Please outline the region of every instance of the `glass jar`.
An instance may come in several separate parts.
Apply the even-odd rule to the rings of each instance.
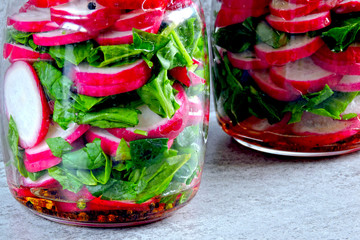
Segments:
[[[360,149],[360,94],[360,45],[358,41],[360,3],[353,1],[323,0],[262,0],[258,1],[232,0],[224,0],[220,2],[213,0],[213,10],[216,14],[213,20],[212,32],[214,91],[218,122],[226,133],[245,146],[269,153],[294,156],[323,156],[343,154]]]
[[[107,227],[136,225],[152,222],[166,217],[190,201],[198,191],[204,160],[205,145],[207,137],[209,106],[209,81],[206,32],[200,1],[134,0],[42,0],[8,1],[6,36],[3,46],[2,100],[3,106],[2,123],[5,167],[10,190],[16,200],[38,215],[57,222],[83,226]]]

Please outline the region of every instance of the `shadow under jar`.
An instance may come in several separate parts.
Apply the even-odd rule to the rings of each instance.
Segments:
[[[215,103],[218,121],[224,131],[244,146],[273,154],[296,156],[326,156],[348,153],[360,149],[360,95],[360,45],[357,41],[360,28],[360,2],[354,1],[320,0],[261,0],[257,1],[231,0],[224,0],[220,2],[214,1],[212,7],[215,15],[212,21],[213,78]]]
[[[200,3],[196,1],[138,0],[30,0],[26,1],[8,1],[6,38],[3,44],[2,99],[2,123],[5,167],[10,191],[17,200],[36,214],[57,222],[82,226],[106,227],[127,226],[149,223],[166,217],[190,201],[198,190],[203,166],[209,114],[209,81],[206,32]]]

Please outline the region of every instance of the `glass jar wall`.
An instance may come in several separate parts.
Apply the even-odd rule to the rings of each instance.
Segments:
[[[353,1],[323,0],[262,0],[258,1],[224,0],[220,2],[213,0],[213,10],[216,14],[212,21],[212,42],[214,62],[214,95],[218,121],[225,132],[244,145],[258,150],[282,155],[303,156],[321,156],[341,154],[359,150],[360,146],[360,95],[360,72],[358,35],[360,20],[360,3]]]
[[[2,100],[2,135],[6,173],[11,192],[18,201],[36,214],[58,222],[86,226],[126,226],[147,223],[164,218],[191,200],[198,190],[203,166],[209,114],[209,83],[206,30],[199,1],[135,0],[124,1],[114,0],[30,0],[26,1],[8,1],[6,35],[3,45]]]

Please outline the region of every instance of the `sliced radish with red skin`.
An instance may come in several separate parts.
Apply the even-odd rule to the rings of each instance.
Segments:
[[[360,91],[360,75],[346,75],[342,77],[342,78],[336,86],[332,88],[333,90],[343,92],[349,92]]]
[[[343,14],[347,13],[356,12],[360,11],[360,1],[358,0],[345,0],[337,4],[335,11],[335,12],[339,14]]]
[[[10,188],[11,191],[14,196],[18,198],[33,197],[37,197],[31,192],[30,188],[25,187],[25,188],[23,187],[19,187],[21,188]]]
[[[121,139],[114,136],[104,129],[96,128],[93,127],[87,131],[85,135],[87,142],[92,142],[97,138],[101,140],[101,147],[105,153],[111,156],[116,156],[116,152],[121,140]]]
[[[223,5],[218,13],[216,18],[215,25],[217,27],[223,27],[243,22],[244,21],[249,17],[258,17],[263,15],[269,12],[267,8],[242,9],[240,9],[230,8]]]
[[[58,25],[51,24],[52,22],[50,18],[50,13],[49,9],[34,8],[30,8],[32,9],[29,9],[25,12],[18,13],[13,15],[8,18],[8,25],[12,25],[16,30],[24,32],[45,32],[54,30],[60,27],[56,26]]]
[[[93,210],[94,211],[115,210],[135,210],[139,211],[149,209],[149,204],[154,204],[159,201],[153,198],[143,203],[139,204],[129,201],[103,200],[99,198],[95,198],[87,204],[89,209]]]
[[[56,46],[70,44],[89,40],[93,37],[89,33],[78,31],[69,30],[63,29],[58,29],[53,31],[42,33],[38,33],[33,35],[33,39],[35,44],[42,46]]]
[[[34,62],[39,61],[47,60],[50,61],[54,59],[49,54],[45,53],[40,53],[33,50],[32,48],[22,45],[18,44],[6,43],[4,45],[4,51],[3,55],[5,59],[10,59],[8,60],[12,63],[18,61]]]
[[[189,102],[189,114],[187,124],[187,126],[191,126],[196,125],[204,121],[204,112],[203,105],[199,97],[197,96],[193,96],[188,98]]]
[[[325,45],[321,48],[315,53],[319,58],[324,59],[328,59],[329,61],[333,61],[348,62],[349,64],[353,63],[360,62],[360,44],[358,43],[352,43],[346,50],[342,52],[338,52],[338,53],[332,51]]]
[[[158,25],[160,22],[160,25],[164,16],[164,11],[159,9],[145,11],[141,9],[137,9],[139,10],[134,10],[128,13],[122,14],[121,14],[119,18],[114,24],[113,29],[117,31],[132,31],[133,28],[139,29],[143,29],[153,25]]]
[[[360,63],[355,63],[343,62],[336,60],[323,58],[318,56],[319,55],[314,55],[310,58],[312,58],[315,64],[328,71],[343,75],[360,75]]]
[[[195,74],[194,72],[190,71],[188,72],[189,76],[189,77],[191,81],[191,85],[189,86],[195,86],[201,84],[205,84],[206,82],[207,81],[203,78]]]
[[[321,1],[319,6],[318,7],[313,13],[318,13],[331,10],[335,8],[339,2],[343,1],[341,0],[324,0],[322,1]]]
[[[279,85],[282,86],[290,85],[304,94],[320,91],[327,85],[331,88],[337,85],[340,80],[341,80],[342,76],[325,70],[315,64],[311,58],[304,58],[297,61],[289,63],[283,66],[276,67],[272,67],[270,71],[270,76],[273,81]]]
[[[123,87],[128,87],[134,90],[132,85],[137,81],[142,83],[147,81],[151,76],[151,70],[143,59],[136,62],[118,67],[104,68],[99,68],[93,67],[87,64],[79,64],[78,66],[74,66],[71,72],[71,79],[75,82],[86,85],[99,86],[126,85],[130,85]]]
[[[139,115],[139,123],[136,127],[132,128],[119,128],[107,129],[110,133],[119,138],[123,138],[127,141],[133,141],[138,139],[153,138],[166,138],[173,139],[177,137],[180,132],[182,132],[186,125],[188,118],[189,105],[187,97],[185,92],[181,85],[176,83],[172,86],[179,91],[176,96],[176,100],[180,107],[175,113],[171,119],[162,118],[158,115],[152,111],[145,105],[137,108],[143,113]],[[146,136],[133,132],[138,129],[138,130],[142,130],[147,132],[147,136]]]
[[[31,65],[22,61],[17,61],[10,66],[5,74],[4,83],[4,101],[8,118],[12,116],[16,124],[19,135],[19,145],[24,148],[29,148],[34,146],[43,140],[48,131],[50,119],[49,121],[50,110],[44,93],[37,75],[35,71]]]
[[[21,177],[20,182],[21,185],[25,187],[34,188],[51,188],[56,187],[60,185],[58,181],[53,178],[48,175],[50,174],[45,174],[35,181],[34,181],[29,178],[27,178]]]
[[[263,91],[268,95],[273,98],[280,101],[293,101],[301,97],[301,92],[296,89],[290,85],[282,86],[280,86],[273,82],[271,78],[270,77],[269,72],[265,70],[250,70],[249,72],[252,77],[262,91]]]
[[[46,139],[60,137],[64,139],[71,144],[84,134],[90,127],[89,125],[78,125],[74,123],[70,123],[67,130],[62,129],[58,124],[54,122],[50,126],[47,134],[44,140],[32,148],[25,149],[25,154],[27,158],[30,162],[40,161],[52,158],[55,158],[51,151],[47,143],[46,144]]]
[[[360,128],[360,121],[358,117],[350,120],[335,120],[331,118],[317,115],[311,113],[305,112],[302,117],[302,119],[300,122],[293,124],[292,129],[296,136],[289,138],[289,141],[305,146],[313,147],[322,146],[334,143],[345,139],[354,135],[358,133]]]
[[[95,40],[101,45],[112,45],[129,44],[133,43],[133,34],[132,30],[128,31],[115,31],[111,30],[109,31],[98,35],[98,36]],[[146,28],[140,30],[151,33],[157,33],[160,27],[161,22],[158,22],[158,23]]]
[[[270,5],[270,13],[275,16],[280,17],[286,20],[289,20],[306,15],[310,13],[315,10],[319,6],[320,2],[310,2],[306,4],[298,4],[290,3],[284,0],[272,0],[271,4]]]
[[[64,4],[70,1],[71,0],[29,0],[29,3],[35,5],[36,7],[43,8],[50,8],[50,7],[62,4]]]
[[[270,4],[271,0],[224,0],[222,1],[223,5],[224,5],[230,8],[244,9],[265,8]]]
[[[312,38],[305,36],[293,36],[287,45],[279,48],[275,49],[268,45],[264,43],[262,43],[255,45],[255,52],[258,57],[264,60],[271,65],[282,65],[292,61],[295,61],[310,56],[318,50],[324,43],[320,37],[316,37]]]
[[[33,162],[29,161],[25,156],[24,159],[24,164],[27,171],[32,172],[37,172],[48,169],[61,163],[62,159],[57,157],[55,157],[40,161],[35,161]]]
[[[120,15],[120,11],[114,11],[110,8],[105,7],[99,4],[96,4],[96,8],[92,10],[88,8],[89,2],[88,0],[75,0],[64,4],[53,7],[52,6],[50,10],[51,14],[51,20],[61,25],[64,23],[72,23],[76,25],[81,26],[89,32],[99,32],[99,31],[110,27],[118,19]]]
[[[228,52],[227,56],[228,56],[230,62],[234,67],[245,70],[258,69],[265,69],[269,67],[270,66],[267,62],[262,59],[258,58],[253,52],[249,51],[246,51],[242,53],[234,53]]]
[[[304,33],[321,29],[331,24],[331,18],[330,13],[331,12],[327,11],[322,13],[316,13],[300,17],[295,18],[291,20],[285,20],[282,18],[271,15],[266,17],[267,22],[274,28],[280,31],[291,33]]]
[[[169,74],[174,78],[188,87],[206,83],[206,80],[200,77],[193,72],[192,71],[188,71],[186,67],[176,67],[170,70],[169,69]]]
[[[167,6],[168,0],[145,0],[147,1],[141,0],[95,0],[101,5],[113,8],[124,9],[145,9],[143,10],[150,9],[163,9]]]
[[[191,6],[193,4],[192,0],[169,0],[169,2],[166,8],[166,10],[172,11],[175,10],[185,8]]]

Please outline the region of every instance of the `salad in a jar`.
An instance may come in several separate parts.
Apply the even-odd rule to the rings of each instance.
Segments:
[[[212,35],[214,62],[214,91],[218,120],[224,131],[235,138],[238,142],[255,149],[283,155],[308,156],[320,156],[342,154],[360,149],[360,95],[360,63],[359,59],[360,51],[360,1],[346,0],[265,0],[254,1],[233,0],[224,0],[215,4],[216,13]]]
[[[9,187],[15,198],[37,214],[59,222],[88,226],[123,226],[145,223],[163,218],[192,199],[200,184],[208,126],[209,102],[208,66],[206,32],[200,5],[198,1],[136,0],[28,0],[7,16],[6,41],[3,47],[4,64],[8,65],[3,81],[4,124],[9,148],[4,151],[10,155],[5,160]],[[10,10],[20,6],[10,2]]]

